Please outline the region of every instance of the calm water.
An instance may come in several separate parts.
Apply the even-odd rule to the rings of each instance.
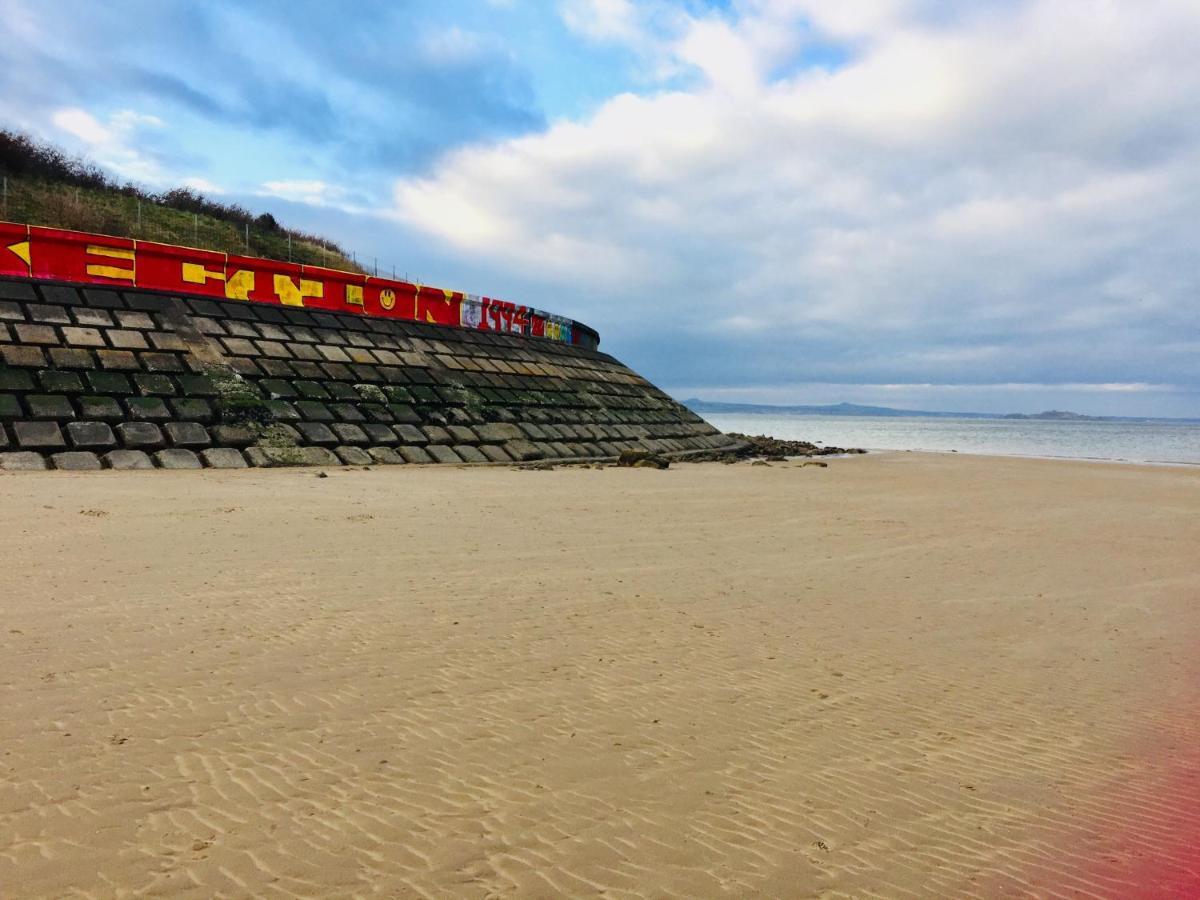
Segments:
[[[720,430],[756,434],[764,434],[783,439],[806,440],[836,446],[872,449],[952,451],[963,453],[1114,460],[1123,461],[1200,464],[1200,423],[1165,423],[1066,422],[1035,420],[851,417],[809,416],[749,413],[711,414],[704,417]]]

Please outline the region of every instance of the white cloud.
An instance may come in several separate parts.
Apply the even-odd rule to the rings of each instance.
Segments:
[[[328,205],[340,191],[322,180],[280,180],[264,182],[258,194],[262,196],[272,196],[287,200],[317,205]]]
[[[637,44],[644,40],[645,35],[637,6],[630,0],[565,0],[559,8],[564,22],[571,30],[592,40]]]
[[[62,132],[70,135],[85,145],[87,155],[105,168],[124,178],[158,187],[164,185],[165,175],[155,160],[140,150],[138,144],[145,129],[162,129],[166,124],[156,116],[143,114],[130,110],[119,110],[102,121],[86,110],[78,107],[69,107],[55,111],[51,117],[52,124]]]
[[[921,351],[942,352],[936,364],[950,376],[984,365],[1001,369],[1013,346],[1038,346],[1069,379],[1086,382],[1103,362],[1153,382],[1131,342],[1195,323],[1200,291],[1193,259],[1200,199],[1200,124],[1193,99],[1200,93],[1200,7],[1184,0],[1147,0],[1137,5],[1073,0],[967,5],[947,17],[945,4],[899,0],[834,5],[820,0],[754,0],[734,7],[738,14],[681,20],[673,36],[656,44],[663,70],[686,67],[700,75],[695,87],[613,97],[587,120],[555,122],[541,134],[451,152],[426,175],[396,184],[396,216],[458,251],[562,291],[604,298],[599,325],[618,332],[726,333],[800,342],[815,334],[876,343],[871,363],[904,370]],[[834,71],[790,64],[816,40],[850,40],[849,62]],[[629,12],[624,5],[573,4],[593,16],[576,27],[593,36],[621,32]],[[1156,363],[1200,382],[1200,360],[1182,353]],[[953,350],[982,343],[993,349],[983,356]],[[1058,333],[1063,341],[1051,349],[1041,338]]]

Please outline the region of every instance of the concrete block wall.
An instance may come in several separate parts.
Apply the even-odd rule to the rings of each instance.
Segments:
[[[22,280],[0,280],[0,468],[73,470],[428,463],[498,463],[615,458],[625,448],[643,448],[669,455],[725,448],[735,443],[606,353],[549,340],[404,321],[240,302]]]

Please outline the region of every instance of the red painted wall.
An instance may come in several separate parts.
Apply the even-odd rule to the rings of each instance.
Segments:
[[[584,325],[542,311],[504,301],[415,284],[323,268],[116,237],[0,222],[0,275],[69,282],[113,288],[168,292],[400,319],[547,338],[590,347],[598,346],[598,335]]]

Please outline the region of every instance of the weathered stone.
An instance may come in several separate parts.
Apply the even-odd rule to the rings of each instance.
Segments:
[[[221,424],[215,426],[210,430],[213,443],[221,446],[236,447],[247,447],[255,441],[257,435],[249,426]]]
[[[48,370],[38,373],[38,379],[42,390],[49,394],[83,393],[84,388],[80,378],[75,372],[66,372],[55,370]]]
[[[14,369],[8,369],[0,367],[0,390],[7,391],[31,391],[34,386],[30,373],[24,370]]]
[[[114,450],[102,456],[102,461],[105,467],[116,470],[152,470],[154,466],[150,458],[146,453],[139,450]]]
[[[192,451],[179,448],[172,448],[158,451],[154,455],[154,460],[161,469],[199,469],[203,467],[201,461]]]
[[[33,452],[6,452],[0,454],[0,469],[8,471],[40,471],[47,469],[47,462],[41,454]]]
[[[516,425],[509,423],[487,423],[474,426],[474,429],[480,440],[487,442],[500,443],[512,440],[524,440],[524,434]]]
[[[373,461],[372,457],[363,449],[359,447],[347,446],[338,446],[334,451],[336,454],[345,464],[358,466],[371,465]]]
[[[70,471],[97,471],[103,468],[100,460],[95,453],[81,451],[70,451],[53,454],[50,459],[55,469]]]
[[[451,447],[444,445],[431,445],[425,449],[436,462],[449,464],[460,463],[462,460],[454,451]]]
[[[200,451],[199,455],[205,466],[216,469],[242,469],[247,467],[247,463],[241,452],[232,448],[209,448]]]
[[[378,446],[368,448],[367,451],[375,463],[389,465],[401,464],[405,463],[404,458],[394,449],[390,447]]]
[[[455,444],[475,444],[479,442],[477,434],[469,427],[462,425],[449,425],[446,429],[450,434]],[[451,412],[460,412],[457,410],[451,410]]]
[[[320,423],[298,422],[294,426],[306,443],[321,446],[332,446],[338,443],[338,438],[328,426]]]
[[[499,463],[511,462],[513,459],[502,447],[495,445],[482,445],[478,449],[488,461]]]
[[[83,450],[109,450],[117,447],[117,440],[110,426],[102,422],[88,421],[71,422],[66,425],[67,436],[72,447]]]
[[[413,425],[405,424],[399,424],[392,427],[401,442],[414,445],[422,446],[428,443],[428,439],[422,431]]]
[[[531,461],[545,458],[546,454],[543,450],[537,447],[531,442],[524,440],[514,440],[504,443],[504,450],[515,460],[520,461]]]
[[[343,444],[354,445],[364,445],[370,442],[365,432],[358,425],[339,423],[331,426],[332,430]]]
[[[120,405],[114,398],[89,396],[79,398],[78,402],[80,410],[81,417],[85,419],[96,419],[110,421],[124,420],[125,414]]]
[[[116,430],[121,441],[125,448],[132,450],[157,450],[164,446],[163,436],[158,426],[147,422],[127,422],[118,423]]]
[[[181,420],[190,421],[206,424],[210,423],[214,416],[211,404],[207,400],[190,398],[184,399],[173,399],[169,402],[175,417]]]
[[[45,421],[34,422],[24,421],[14,422],[12,426],[17,446],[27,450],[52,450],[65,449],[66,443],[57,423]]]
[[[425,425],[420,430],[424,433],[430,444],[451,444],[453,441],[449,433],[446,429],[436,425]]]
[[[398,454],[409,464],[430,464],[435,461],[423,447],[404,445],[396,448]]]
[[[192,422],[168,422],[163,426],[171,446],[187,448],[201,448],[209,446],[211,442],[209,434],[202,425]]]
[[[471,463],[485,463],[489,460],[480,452],[482,451],[471,445],[461,444],[453,446],[454,451],[464,462]]]
[[[164,401],[156,397],[130,397],[125,401],[130,417],[137,421],[163,421],[169,419],[171,415]]]
[[[23,416],[22,408],[17,397],[9,394],[0,394],[0,419],[12,419],[19,418]]]
[[[386,425],[368,423],[359,426],[367,436],[371,444],[378,446],[381,445],[388,446],[393,445],[398,442],[396,436],[391,428]]]
[[[58,395],[48,395],[30,394],[25,397],[25,403],[30,417],[39,420],[60,421],[73,419],[75,415],[73,407],[67,397]]]

